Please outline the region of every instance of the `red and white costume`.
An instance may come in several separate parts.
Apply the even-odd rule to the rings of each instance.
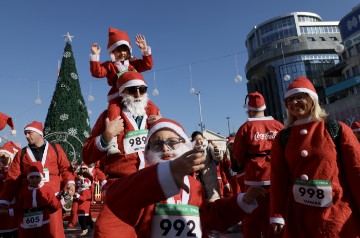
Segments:
[[[326,238],[339,237],[360,237],[360,192],[358,184],[360,180],[360,145],[349,127],[340,121],[342,131],[339,150],[342,155],[338,155],[332,139],[328,133],[324,121],[316,122],[309,120],[295,122],[291,129],[290,137],[284,150],[281,145],[278,136],[274,142],[271,154],[272,158],[271,165],[272,169],[271,176],[271,222],[285,224],[284,228],[283,237],[322,237]],[[309,181],[326,181],[324,189],[317,189],[310,186],[305,187],[300,184]],[[310,200],[311,194],[308,193],[309,189],[316,192],[312,198],[324,198],[319,200]],[[327,205],[320,205],[319,201],[324,200],[325,197],[328,201]],[[323,197],[323,191],[327,191],[328,196]],[[306,199],[307,204],[303,203]]]
[[[192,223],[194,231],[199,230],[202,237],[207,237],[206,230],[218,230],[222,231],[238,223],[246,214],[246,212],[250,212],[257,206],[244,204],[242,201],[243,194],[225,199],[221,199],[209,203],[205,197],[205,192],[200,182],[191,176],[184,177],[184,183],[188,185],[190,189],[190,193],[180,192],[173,179],[170,170],[170,163],[166,162],[151,166],[139,171],[132,175],[121,178],[110,186],[107,192],[106,202],[115,215],[127,223],[130,228],[124,231],[108,237],[123,237],[129,238],[136,237],[141,238],[156,237],[150,233],[158,231],[162,228],[156,223],[155,208],[156,204],[162,203],[169,204],[177,204],[190,205],[199,208],[199,223]],[[174,237],[172,236],[163,236],[166,237]],[[179,219],[183,218],[180,215]]]
[[[60,145],[56,144],[58,156],[50,144],[45,140],[46,145],[41,163],[43,164],[44,169],[48,169],[49,173],[49,182],[45,182],[55,191],[60,192],[60,175],[65,184],[75,184],[72,168],[66,155]],[[28,182],[20,177],[25,174],[25,170],[30,166],[30,164],[36,161],[34,156],[30,148],[26,146],[26,151],[20,163],[21,151],[18,152],[15,157],[9,168],[8,175],[3,189],[0,194],[0,203],[9,205],[15,195],[21,186],[27,186]],[[64,237],[63,223],[62,218],[62,211],[59,210],[51,215],[51,231],[55,237]]]
[[[148,127],[147,121],[148,115],[159,115],[159,109],[149,101],[146,111],[139,128],[133,118],[127,110],[121,110],[121,116],[124,120],[124,129],[117,137],[118,145],[121,153],[113,156],[107,156],[106,148],[103,148],[100,141],[101,135],[105,129],[104,121],[107,116],[107,111],[104,111],[99,117],[93,128],[90,136],[85,143],[82,152],[82,157],[84,162],[88,164],[94,163],[100,160],[100,164],[103,165],[103,171],[107,176],[107,182],[106,187],[112,183],[115,180],[123,176],[132,174],[145,167],[145,163],[143,151],[139,151],[127,154],[126,154],[123,143],[126,134],[142,129],[147,129]],[[118,234],[128,227],[108,209],[107,205],[104,204],[96,222],[96,227],[94,233],[95,237],[108,237],[114,234]]]
[[[279,131],[283,129],[283,124],[270,117],[264,117],[251,117],[240,127],[236,134],[233,149],[233,155],[237,162],[245,168],[244,182],[245,186],[255,185],[264,186],[269,190],[270,182],[270,174],[271,170],[270,165],[270,155],[273,142]],[[268,221],[270,201],[269,193],[265,198],[259,198],[259,207],[250,215],[243,220],[243,233],[245,238],[249,237],[258,237],[262,235],[266,238],[271,236],[271,228]],[[265,102],[263,96],[257,92],[246,95],[249,100],[248,105],[248,109],[255,112],[264,111],[266,108]]]
[[[108,84],[111,88],[108,93],[107,98],[109,103],[108,110],[108,116],[110,120],[112,120],[119,115],[118,110],[119,110],[118,105],[119,93],[118,88],[116,84],[118,78],[117,74],[121,72],[126,70],[131,71],[143,72],[152,69],[153,63],[151,52],[151,48],[149,46],[146,51],[142,51],[142,59],[132,58],[123,62],[117,61],[108,61],[100,63],[100,55],[90,55],[90,71],[93,77],[98,78],[102,78],[106,77]],[[121,45],[127,45],[131,53],[131,45],[130,40],[126,32],[113,28],[109,28],[109,36],[108,49],[109,55],[117,47]]]
[[[51,237],[56,238],[59,236],[56,234],[52,234],[50,230],[50,224],[51,214],[53,214],[57,211],[61,211],[61,203],[55,195],[54,190],[46,183],[41,185],[37,188],[28,187],[24,187],[20,190],[19,197],[17,204],[17,210],[14,211],[19,214],[19,220],[20,224],[19,229],[19,237],[21,238],[32,237],[36,238]],[[30,212],[40,212],[42,216],[42,221],[39,227],[27,227],[25,223],[26,219],[25,216],[30,214]]]
[[[62,205],[57,197],[55,197],[55,192],[48,184],[44,182],[44,171],[41,162],[38,161],[31,164],[27,169],[27,179],[31,179],[32,175],[39,177],[39,184],[30,184],[27,186],[23,186],[20,191],[15,212],[19,215],[19,238],[32,237],[43,237],[54,238],[59,237],[59,234],[51,232],[50,221],[51,214],[61,210]]]

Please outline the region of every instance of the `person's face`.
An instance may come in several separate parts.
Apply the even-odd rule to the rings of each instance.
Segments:
[[[158,154],[161,160],[169,160],[174,159],[181,155],[182,154],[178,154],[177,149],[184,143],[184,139],[179,136],[178,134],[171,130],[167,129],[163,129],[154,133],[150,138],[148,143],[149,149],[152,153],[154,153]]]
[[[43,142],[43,137],[41,135],[34,131],[28,130],[27,129],[24,133],[27,141],[28,141],[29,145],[41,146]]]
[[[313,102],[310,96],[306,93],[297,93],[285,99],[285,103],[288,110],[290,114],[294,116],[297,120],[307,118],[311,116],[311,110],[313,106]]]
[[[129,48],[125,45],[121,45],[119,46],[112,52],[114,55],[116,60],[124,61],[125,60],[129,58],[130,56]]]
[[[41,176],[29,176],[28,179],[29,183],[31,187],[38,187],[42,179]]]
[[[195,144],[195,146],[199,146],[203,145],[204,141],[204,136],[203,138],[200,134],[196,136],[195,136],[194,140]]]
[[[9,165],[10,161],[11,161],[10,157],[7,153],[1,152],[0,153],[0,167],[6,166]]]

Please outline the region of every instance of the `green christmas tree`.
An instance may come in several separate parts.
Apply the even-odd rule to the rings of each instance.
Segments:
[[[82,95],[74,57],[71,45],[72,37],[68,32],[65,36],[66,44],[64,51],[56,86],[45,122],[44,131],[44,135],[45,139],[51,142],[60,144],[66,153],[69,160],[72,164],[79,164],[82,162],[81,153],[82,148],[85,141],[89,136],[91,128],[87,108],[84,99]]]

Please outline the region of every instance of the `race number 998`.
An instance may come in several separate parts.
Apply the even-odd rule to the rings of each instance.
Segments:
[[[311,198],[315,196],[319,199],[323,199],[325,197],[324,192],[325,191],[321,189],[317,189],[309,188],[307,189],[303,187],[299,187],[299,191],[301,195],[301,196],[305,196],[307,194]]]

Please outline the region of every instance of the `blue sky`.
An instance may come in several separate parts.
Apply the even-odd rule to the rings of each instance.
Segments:
[[[137,57],[142,56],[134,43],[135,34],[140,33],[145,35],[148,43],[152,48],[154,63],[153,70],[145,72],[144,76],[148,83],[150,97],[160,109],[163,116],[179,121],[184,127],[189,136],[193,130],[198,130],[200,121],[198,97],[189,93],[192,77],[192,86],[202,92],[201,99],[203,123],[207,129],[226,136],[228,132],[228,116],[231,132],[237,129],[246,119],[246,110],[242,107],[247,93],[244,68],[247,60],[245,41],[247,35],[253,27],[267,20],[287,13],[299,11],[312,12],[321,16],[324,21],[338,21],[359,2],[355,0],[280,1],[256,0],[249,1],[231,0],[220,1],[206,0],[188,0],[176,1],[162,0],[114,1],[75,1],[71,0],[53,1],[44,0],[28,1],[0,1],[1,56],[0,61],[0,79],[2,86],[0,97],[0,111],[14,118],[18,136],[12,139],[8,127],[0,132],[2,136],[21,142],[23,147],[27,144],[22,132],[24,126],[34,120],[45,121],[48,108],[56,85],[58,60],[61,60],[65,44],[63,35],[68,32],[74,36],[72,45],[83,96],[91,112],[90,123],[94,124],[99,114],[107,107],[106,96],[109,89],[105,79],[93,79],[89,70],[89,61],[90,47],[93,42],[98,42],[102,48],[101,61],[109,60],[109,56],[106,51],[109,26],[127,31],[133,43],[133,54]],[[244,80],[240,83],[235,83],[234,79],[237,73],[237,69]],[[154,70],[156,84],[159,94],[156,98],[151,94],[154,89]],[[35,104],[38,94],[43,103],[39,106]],[[92,102],[87,101],[89,94],[96,99]],[[237,68],[235,62],[235,54],[237,58]]]

